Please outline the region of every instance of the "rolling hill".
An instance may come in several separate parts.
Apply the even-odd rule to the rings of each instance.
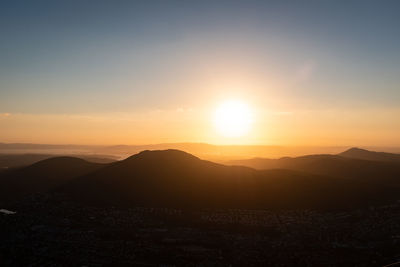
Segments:
[[[400,162],[400,154],[398,154],[382,152],[369,151],[364,149],[356,148],[351,148],[337,155],[348,158],[367,160],[374,161],[397,162]]]
[[[45,154],[34,153],[30,154],[0,154],[0,171],[5,169],[12,168],[27,166],[43,160],[56,157],[60,157],[60,155],[52,154]],[[116,161],[116,157],[108,155],[102,155],[96,154],[92,155],[88,154],[72,154],[68,157],[74,157],[82,159],[90,162],[101,163],[110,163]],[[62,156],[66,156],[64,153]]]
[[[7,170],[0,173],[0,202],[3,201],[17,200],[34,193],[42,193],[61,185],[72,179],[100,168],[104,166],[103,164],[89,162],[78,158],[68,157],[57,157],[55,158],[46,159],[26,167],[15,169]]]
[[[288,157],[277,159],[254,158],[254,159],[229,161],[229,164],[245,166],[261,170],[276,169],[287,169],[328,176],[352,179],[359,179],[372,181],[394,185],[400,185],[400,162],[390,161],[376,161],[345,157],[340,154],[338,155],[327,155],[311,155],[292,158]]]
[[[162,151],[145,151],[130,157],[123,161],[117,162],[70,182],[57,191],[71,200],[98,205],[119,205],[199,207],[265,208],[343,208],[375,204],[397,199],[398,188],[374,179],[353,179],[325,176],[292,170],[279,169],[258,171],[253,169],[237,166],[227,166],[202,160],[187,153],[176,150],[166,150]]]
[[[293,209],[297,208],[336,209],[350,208],[387,203],[399,199],[399,177],[392,173],[399,169],[391,169],[395,165],[384,162],[373,162],[348,159],[337,156],[319,155],[296,158],[287,158],[272,162],[273,170],[258,170],[241,166],[228,166],[203,160],[185,152],[177,150],[160,150],[158,151],[143,151],[124,160],[107,164],[90,163],[80,159],[64,157],[45,160],[25,168],[7,171],[0,179],[1,199],[14,199],[34,193],[44,193],[54,198],[54,204],[61,200],[76,202],[85,205],[130,207],[135,206],[195,208],[216,208]],[[373,163],[392,175],[381,176],[378,172],[372,172],[366,177],[364,168]],[[277,167],[285,167],[290,165],[298,169],[277,169]],[[349,175],[339,176],[342,172]],[[322,171],[328,166],[329,171]],[[307,171],[313,169],[314,173]],[[327,173],[339,175],[326,175]]]

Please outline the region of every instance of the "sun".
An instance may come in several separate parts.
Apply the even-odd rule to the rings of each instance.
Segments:
[[[224,102],[219,105],[215,112],[215,116],[214,120],[216,129],[220,135],[227,137],[242,137],[250,131],[251,125],[253,121],[252,114],[250,107],[245,103],[241,101],[237,100],[229,100]]]

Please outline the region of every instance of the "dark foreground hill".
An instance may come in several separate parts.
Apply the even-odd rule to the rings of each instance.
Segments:
[[[201,160],[182,151],[168,150],[164,151],[146,151],[119,162],[96,166],[78,159],[65,158],[48,160],[21,170],[25,173],[23,183],[42,181],[47,182],[64,178],[62,186],[13,205],[3,205],[0,201],[0,207],[17,213],[0,213],[0,266],[218,266],[385,266],[398,260],[400,202],[394,203],[399,197],[399,188],[387,185],[380,175],[370,179],[322,176],[298,171],[278,169],[268,170],[257,170],[244,167],[232,167]],[[391,205],[378,205],[387,202]]]
[[[283,169],[259,171],[245,167],[233,166],[227,166],[201,160],[185,152],[173,150],[163,151],[144,151],[125,160],[110,165],[68,183],[57,191],[68,199],[98,205],[158,206],[179,207],[208,207],[253,208],[344,208],[378,204],[397,199],[398,188],[376,179],[351,179],[339,177],[331,177]]]
[[[282,162],[289,162],[293,165],[292,160],[301,167],[292,170],[282,169],[288,165],[276,166],[271,170],[259,170],[238,166],[227,166],[203,160],[182,151],[174,150],[164,150],[162,151],[144,151],[121,161],[108,164],[100,164],[90,163],[80,159],[64,157],[45,160],[25,168],[4,172],[0,178],[0,201],[15,200],[33,193],[45,193],[49,196],[55,197],[54,201],[63,200],[98,206],[118,206],[131,207],[136,206],[194,208],[218,208],[285,209],[305,208],[330,209],[359,207],[392,202],[399,199],[399,170],[395,165],[387,163],[345,159],[337,156],[312,156],[293,159],[282,159]]]
[[[98,169],[104,166],[104,164],[88,162],[82,159],[70,157],[57,157],[41,161],[27,167],[3,171],[0,175],[0,202],[16,200],[35,193],[43,193],[62,185],[70,180]]]

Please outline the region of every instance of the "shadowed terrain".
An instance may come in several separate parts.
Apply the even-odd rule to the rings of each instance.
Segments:
[[[146,206],[190,208],[288,208],[301,208],[336,209],[359,207],[390,202],[398,199],[400,167],[392,163],[357,160],[330,155],[318,155],[295,158],[285,158],[278,160],[260,160],[269,170],[257,170],[246,167],[224,165],[202,160],[194,156],[179,150],[164,150],[162,151],[144,151],[121,161],[108,164],[96,164],[73,158],[56,158],[43,161],[22,169],[14,170],[4,173],[0,181],[7,189],[3,197],[3,202],[11,196],[25,196],[30,193],[51,193],[59,198],[92,205]]]
[[[395,158],[398,154],[383,153],[391,155],[388,159],[383,156],[378,156],[376,161],[371,160],[375,155],[382,155],[377,152],[373,152],[362,150],[362,154],[370,155],[369,160],[359,159],[360,155],[358,153],[355,158],[349,156],[359,149],[351,149],[337,155],[311,155],[292,158],[288,157],[277,159],[256,158],[245,160],[238,160],[230,161],[229,164],[246,166],[260,170],[275,169],[287,169],[323,175],[368,181],[396,186],[399,186],[400,168],[400,162],[391,160]]]
[[[356,148],[352,148],[350,149],[345,151],[339,154],[340,156],[350,158],[367,160],[374,161],[379,161],[396,162],[400,162],[400,154],[398,154],[382,152],[369,151],[364,149]]]
[[[393,184],[398,185],[398,180],[394,180],[391,170],[388,165],[390,176],[378,180],[373,177],[369,179],[359,179],[365,171],[357,165],[351,165],[352,179],[338,176],[325,176],[294,170],[279,169],[258,171],[249,168],[237,166],[227,166],[201,160],[187,153],[176,150],[166,150],[164,151],[145,151],[119,162],[115,163],[68,183],[58,192],[62,192],[65,197],[94,204],[133,206],[201,207],[260,208],[346,208],[357,206],[362,206],[386,202],[397,198],[398,188],[392,188]],[[355,168],[361,172],[355,175]],[[334,165],[332,169],[338,168]]]
[[[46,159],[56,157],[61,155],[51,154],[43,154],[33,153],[31,154],[0,154],[0,170],[4,169],[20,167],[27,166]],[[101,163],[110,163],[115,161],[116,157],[109,155],[89,155],[65,154],[65,153],[60,156],[67,156],[80,158],[86,160],[90,162]]]
[[[41,161],[27,167],[7,170],[0,173],[0,202],[13,201],[17,201],[24,197],[37,193],[43,193],[62,185],[75,178],[103,167],[103,164],[89,162],[82,159],[70,157],[57,157]]]
[[[384,265],[395,261],[398,254],[396,248],[400,241],[396,235],[399,231],[399,180],[397,163],[346,158],[338,155],[316,155],[275,160],[249,160],[272,169],[258,170],[241,166],[229,166],[206,161],[179,150],[156,151],[143,151],[124,160],[106,164],[92,163],[78,158],[60,157],[43,160],[30,166],[3,171],[0,175],[0,203],[5,210],[0,215],[0,259],[5,266],[26,265],[39,266],[48,265],[91,266],[130,265],[157,266],[162,265],[265,266],[325,266],[357,266]]]

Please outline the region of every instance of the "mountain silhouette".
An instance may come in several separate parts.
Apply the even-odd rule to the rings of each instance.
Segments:
[[[0,171],[11,168],[16,168],[31,165],[40,161],[51,158],[58,157],[60,155],[48,154],[40,154],[34,153],[36,154],[0,154]],[[116,161],[116,157],[108,155],[102,155],[96,154],[92,155],[88,154],[74,154],[72,155],[68,155],[69,157],[73,157],[82,159],[90,162],[101,163],[110,163]]]
[[[390,200],[397,198],[396,190],[387,185],[364,180],[324,176],[291,170],[278,169],[258,171],[250,168],[238,166],[227,166],[203,160],[184,152],[176,150],[166,150],[162,151],[145,151],[130,157],[122,161],[110,164],[106,167],[69,182],[56,192],[70,200],[96,205],[151,206],[198,207],[265,208],[342,208],[373,204]]]
[[[158,150],[156,151],[143,151],[124,160],[106,164],[91,163],[81,159],[68,157],[60,157],[45,160],[27,167],[3,172],[0,177],[0,201],[16,200],[34,193],[42,193],[54,198],[52,202],[56,203],[60,200],[71,201],[84,205],[115,206],[127,207],[138,206],[162,207],[197,208],[249,208],[253,209],[308,208],[329,209],[358,207],[390,202],[398,199],[399,191],[398,172],[393,176],[393,171],[398,171],[393,164],[385,162],[375,162],[351,159],[329,155],[318,155],[295,158],[283,158],[279,160],[267,160],[273,168],[268,170],[258,170],[241,166],[229,166],[202,160],[188,153],[177,150]],[[367,168],[376,168],[380,171],[387,171],[384,176]],[[364,168],[370,172],[368,177]],[[387,173],[391,173],[390,180]],[[285,169],[280,167],[291,167]]]
[[[245,167],[231,167],[203,160],[185,152],[177,150],[162,150],[158,151],[143,151],[122,161],[111,164],[104,168],[73,181],[65,186],[60,190],[82,200],[88,200],[96,202],[112,203],[120,205],[126,203],[140,205],[181,205],[187,203],[193,204],[206,202],[224,204],[222,203],[232,201],[231,196],[224,193],[233,189],[235,184],[245,180],[249,180],[257,174],[255,170]],[[239,196],[245,192],[238,192]]]
[[[337,155],[344,157],[350,158],[367,160],[374,161],[379,161],[396,162],[400,162],[400,154],[397,154],[382,152],[369,151],[367,150],[354,147],[354,148],[349,149]]]
[[[262,170],[273,169],[288,169],[333,177],[353,179],[362,179],[362,180],[391,185],[400,185],[400,164],[396,162],[375,161],[349,158],[338,155],[327,155],[311,155],[292,158],[288,157],[277,159],[271,159],[259,158],[244,160],[240,160],[230,161],[230,164],[246,166],[253,168]]]
[[[103,164],[89,162],[82,159],[71,157],[55,157],[38,162],[27,167],[12,170],[8,170],[1,173],[0,178],[0,201],[18,199],[25,196],[36,193],[42,193],[63,184],[69,180],[88,173],[104,166]]]

